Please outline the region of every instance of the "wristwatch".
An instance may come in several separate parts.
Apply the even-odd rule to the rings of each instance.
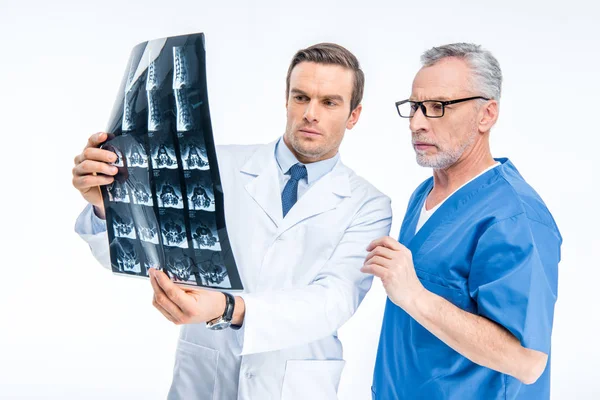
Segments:
[[[230,323],[232,319],[235,305],[235,299],[230,293],[222,292],[225,296],[226,300],[226,304],[225,309],[222,316],[216,318],[206,323],[206,328],[213,330],[220,330],[225,329],[231,326],[234,329],[239,329],[239,327]]]

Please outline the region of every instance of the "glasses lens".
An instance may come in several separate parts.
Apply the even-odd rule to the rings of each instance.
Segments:
[[[429,117],[440,117],[443,115],[444,111],[444,107],[442,103],[441,102],[433,101],[425,101],[424,105],[426,109],[426,116]]]
[[[414,112],[413,106],[411,102],[407,102],[399,105],[398,106],[398,110],[400,114],[400,116],[405,118],[409,118],[413,116]]]

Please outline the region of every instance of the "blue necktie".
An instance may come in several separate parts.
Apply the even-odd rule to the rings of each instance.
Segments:
[[[289,211],[297,201],[297,196],[298,182],[307,176],[307,171],[305,166],[298,163],[293,165],[288,172],[291,176],[291,177],[286,184],[282,193],[282,200],[283,216],[285,217]]]

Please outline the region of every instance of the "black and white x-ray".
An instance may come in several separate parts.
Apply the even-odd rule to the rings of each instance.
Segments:
[[[114,204],[113,211],[113,217],[110,226],[107,225],[112,231],[115,237],[127,238],[131,239],[135,239],[137,238],[134,224],[132,216],[128,212],[128,207],[122,204]]]
[[[182,165],[184,170],[208,170],[210,167],[206,147],[201,137],[197,137],[189,133],[180,134],[179,140],[182,158]]]
[[[152,166],[154,170],[167,169],[177,170],[179,165],[174,142],[170,135],[163,133],[162,134],[156,133],[148,138],[150,139]]]
[[[144,241],[143,240],[140,242],[142,253],[145,257],[142,261],[143,269],[142,275],[149,276],[149,269],[152,268],[158,269],[162,269],[162,266],[160,254],[162,254],[163,250],[161,245]],[[140,232],[140,236],[143,237],[143,236]]]
[[[153,205],[152,189],[150,183],[149,170],[142,168],[132,168],[128,171],[131,196],[134,204],[152,207]]]
[[[143,242],[155,244],[160,244],[159,238],[160,232],[158,222],[152,207],[141,205],[130,206],[130,209],[139,239]]]
[[[108,198],[111,202],[118,203],[130,203],[129,188],[127,184],[116,179],[114,182],[106,186],[107,194]]]
[[[114,252],[114,260],[113,271],[128,274],[139,274],[142,270],[141,266],[142,264],[142,254],[139,243],[134,240],[122,238],[116,238],[110,243],[111,257],[112,262],[112,255]]]
[[[208,286],[217,287],[227,289],[231,289],[231,284],[228,276],[227,269],[222,261],[221,252],[211,251],[196,251],[196,260],[198,260],[198,274],[202,284]]]
[[[212,184],[210,174],[208,171],[185,171],[184,173],[186,190],[188,201],[188,206],[190,210],[201,210],[215,212],[215,198]]]
[[[218,236],[217,228],[211,213],[203,212],[190,211],[189,216],[193,247],[197,249],[204,249],[216,251],[221,249]]]
[[[140,137],[138,140],[133,140],[126,142],[127,146],[125,150],[125,156],[127,159],[130,167],[134,167],[143,169],[148,170],[148,158],[144,144],[146,138]]]
[[[109,139],[102,147],[115,153],[118,159],[114,164],[119,170],[112,184],[101,187],[105,207],[112,268],[114,273],[146,277],[150,268],[162,269],[177,284],[236,291],[243,288],[230,244],[225,222],[223,198],[208,104],[204,35],[200,33],[152,40],[137,45],[131,53],[108,125]]]
[[[184,199],[182,193],[182,189],[180,185],[178,171],[174,170],[154,170],[154,181],[156,186],[158,205],[161,208],[167,208],[184,209]]]
[[[193,258],[186,252],[176,249],[166,249],[165,254],[165,259],[166,271],[170,273],[176,282],[190,282],[196,283],[195,275],[194,262]]]
[[[161,236],[163,240],[163,244],[170,247],[188,248],[186,224],[184,219],[184,215],[176,210],[164,209],[160,209],[159,214]]]

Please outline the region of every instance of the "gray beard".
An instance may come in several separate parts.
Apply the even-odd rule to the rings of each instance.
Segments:
[[[416,153],[416,162],[422,167],[437,169],[444,169],[448,168],[457,162],[467,148],[471,146],[475,141],[476,137],[476,133],[474,133],[468,137],[466,141],[456,148],[447,150],[441,149],[437,146],[438,154],[429,156],[419,153],[419,151],[415,149]],[[417,136],[413,137],[413,141],[423,141]]]

